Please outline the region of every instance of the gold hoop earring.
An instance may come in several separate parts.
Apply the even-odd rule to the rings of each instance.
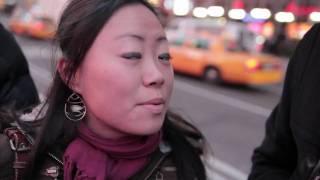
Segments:
[[[86,113],[86,107],[82,99],[77,93],[73,92],[67,99],[66,103],[65,104],[65,110],[64,108],[65,115],[68,119],[74,122],[76,122],[80,121],[85,117]]]

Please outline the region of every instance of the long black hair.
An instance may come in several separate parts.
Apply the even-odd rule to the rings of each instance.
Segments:
[[[57,71],[56,73],[45,105],[47,108],[43,127],[33,153],[34,157],[30,166],[33,170],[29,171],[31,176],[37,173],[36,171],[40,168],[46,152],[56,148],[65,149],[71,141],[75,138],[77,123],[67,120],[64,113],[64,105],[67,98],[73,92],[68,86],[70,80],[74,75],[76,71],[83,61],[85,56],[98,34],[105,24],[117,10],[127,5],[137,3],[142,4],[156,15],[152,6],[143,0],[71,0],[64,11],[59,22],[56,35],[56,42],[60,47],[63,57],[68,62],[64,72],[66,79],[64,82]],[[178,171],[178,176],[180,180],[196,179],[205,179],[205,172],[199,156],[192,146],[187,142],[182,133],[169,120],[167,115],[164,126],[165,137],[173,144],[173,152]]]

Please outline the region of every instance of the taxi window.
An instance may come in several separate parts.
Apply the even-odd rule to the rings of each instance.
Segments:
[[[205,39],[197,39],[193,41],[193,47],[198,49],[202,49],[206,50],[209,49],[209,45],[210,45],[209,41]]]
[[[172,45],[177,46],[182,46],[184,42],[184,39],[182,38],[175,38],[171,40],[168,42]]]

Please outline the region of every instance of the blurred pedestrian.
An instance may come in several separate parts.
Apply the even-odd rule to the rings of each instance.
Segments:
[[[15,170],[15,177],[23,175],[25,179],[44,179],[49,177],[68,180],[75,179],[117,180],[124,179],[159,179],[202,180],[206,179],[205,167],[201,157],[204,152],[204,138],[198,130],[179,116],[169,112],[168,107],[173,87],[173,70],[171,65],[167,39],[163,28],[153,9],[145,0],[71,0],[62,15],[57,31],[57,39],[63,55],[62,59],[58,62],[56,75],[46,103],[47,110],[42,123],[42,129],[34,146],[34,150],[29,156],[31,163],[26,164],[25,158],[16,166],[0,161],[1,173],[7,173],[2,169]],[[32,141],[16,140],[25,142],[25,147],[31,147]],[[16,152],[16,159],[20,155]]]
[[[28,111],[32,106],[36,105],[39,101],[38,94],[34,83],[30,75],[28,67],[27,61],[22,51],[11,33],[9,32],[0,24],[0,108],[13,108],[20,111]]]
[[[283,91],[280,101],[271,114],[266,123],[266,132],[265,137],[261,145],[255,149],[252,159],[253,163],[252,169],[248,180],[315,180],[320,179],[320,100],[320,53],[319,49],[320,45],[320,24],[315,24],[304,37],[299,44],[289,63]]]

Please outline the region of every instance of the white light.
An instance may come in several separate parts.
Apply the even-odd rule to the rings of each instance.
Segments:
[[[231,9],[230,11],[229,9],[228,16],[232,19],[241,20],[245,18],[246,14],[246,13],[244,9]]]
[[[257,36],[255,40],[257,44],[261,45],[265,42],[265,38],[263,36],[259,35],[260,36]]]
[[[184,16],[188,14],[191,8],[191,4],[190,0],[175,0],[173,3],[173,13],[177,16]]]
[[[282,23],[286,22],[289,23],[295,21],[295,17],[293,13],[289,12],[279,12],[275,14],[275,20]]]
[[[222,17],[224,15],[225,11],[223,7],[219,6],[211,6],[209,7],[208,8],[208,12],[207,12],[209,16],[214,17]]]
[[[194,7],[193,14],[194,16],[198,18],[205,18],[207,15],[207,9],[203,7],[196,7],[195,9]]]
[[[158,0],[148,0],[149,4],[150,2],[151,4],[156,6],[160,4],[160,1]]]
[[[173,0],[165,0],[164,3],[164,7],[169,10],[172,10],[173,8]]]
[[[271,11],[269,9],[263,8],[255,8],[251,10],[250,13],[251,16],[256,19],[260,19],[265,20],[270,18],[271,16]]]
[[[320,12],[313,12],[309,15],[309,19],[314,22],[320,22]]]

